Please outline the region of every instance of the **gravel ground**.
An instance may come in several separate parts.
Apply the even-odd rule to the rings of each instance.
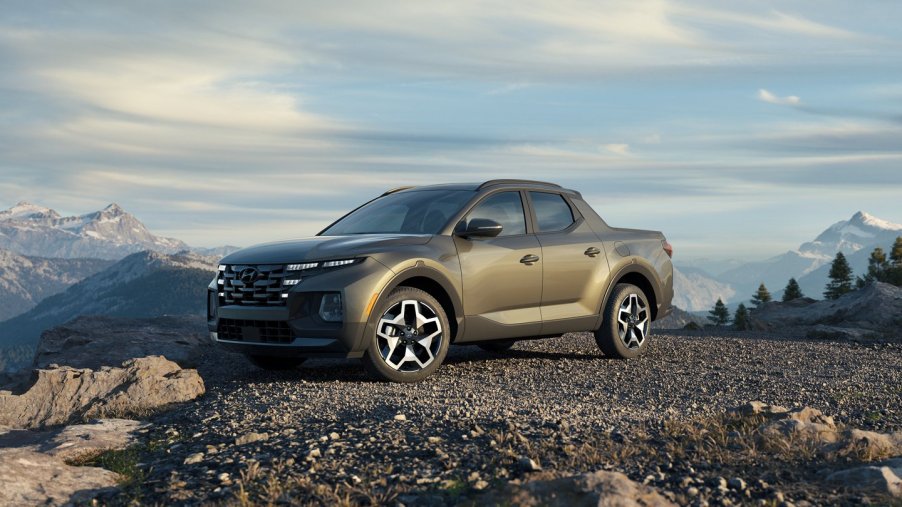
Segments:
[[[538,464],[547,471],[570,473],[605,468],[623,471],[635,480],[649,482],[683,502],[683,490],[720,480],[718,467],[707,463],[679,463],[664,455],[630,459],[623,446],[593,453],[583,452],[589,441],[631,442],[666,419],[687,420],[721,416],[727,409],[754,399],[789,407],[808,405],[835,417],[838,423],[881,432],[902,431],[902,344],[803,340],[750,333],[711,336],[698,331],[656,335],[646,356],[628,361],[605,360],[589,334],[570,334],[561,338],[518,343],[512,351],[496,355],[474,347],[453,347],[438,373],[420,385],[401,385],[371,381],[358,361],[315,360],[292,372],[269,373],[255,369],[238,356],[216,355],[216,364],[200,368],[209,391],[202,399],[156,417],[152,444],[142,454],[141,488],[125,490],[120,502],[135,496],[148,503],[264,502],[302,489],[295,501],[321,503],[349,499],[355,502],[466,503],[477,491],[505,481],[521,479]],[[792,495],[797,502],[832,503],[838,498],[817,488],[793,487],[794,476],[777,477],[780,494],[772,484],[756,483],[762,471],[749,469],[745,478],[752,493],[732,495],[733,502]],[[730,496],[715,495],[704,501],[727,504]],[[867,498],[844,496],[842,502],[865,502]]]

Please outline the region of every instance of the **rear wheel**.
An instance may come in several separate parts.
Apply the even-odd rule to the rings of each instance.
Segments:
[[[482,343],[478,344],[478,347],[486,351],[497,353],[502,353],[507,351],[511,349],[516,342],[516,340],[497,340],[495,341]]]
[[[284,370],[290,370],[295,368],[304,362],[306,358],[300,357],[284,357],[274,356],[252,355],[247,355],[248,359],[256,366],[261,369],[273,371]]]
[[[393,290],[379,307],[380,317],[376,324],[376,328],[363,359],[368,370],[379,378],[395,382],[419,382],[435,372],[446,356],[450,339],[448,320],[444,310],[437,300],[423,290],[410,287],[400,287]]]
[[[605,355],[609,357],[623,359],[636,357],[642,354],[647,347],[651,329],[651,310],[647,297],[641,289],[631,284],[617,284],[609,299],[604,314],[604,318],[601,328],[595,332],[596,343]]]

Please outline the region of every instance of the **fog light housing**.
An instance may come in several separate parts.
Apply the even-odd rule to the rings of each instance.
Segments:
[[[343,319],[343,313],[341,293],[336,292],[334,293],[324,293],[322,297],[319,311],[319,315],[322,320],[326,322],[341,322]]]

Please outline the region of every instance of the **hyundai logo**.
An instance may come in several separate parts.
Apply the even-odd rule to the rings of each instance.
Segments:
[[[249,267],[241,270],[238,274],[238,279],[245,284],[253,284],[259,277],[259,271],[255,268]]]

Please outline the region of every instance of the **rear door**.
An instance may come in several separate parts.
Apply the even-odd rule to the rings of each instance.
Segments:
[[[602,243],[576,209],[562,194],[552,192],[529,191],[528,195],[533,223],[537,238],[542,248],[543,268],[543,287],[541,301],[541,312],[543,321],[542,334],[550,334],[592,329],[595,323],[609,269]]]
[[[463,219],[483,218],[493,220],[504,226],[498,237],[481,239],[454,238],[461,265],[463,293],[462,302],[466,319],[465,334],[459,341],[474,341],[536,335],[541,331],[542,263],[541,248],[536,237],[528,228],[523,195],[520,191],[503,191],[487,195]]]

